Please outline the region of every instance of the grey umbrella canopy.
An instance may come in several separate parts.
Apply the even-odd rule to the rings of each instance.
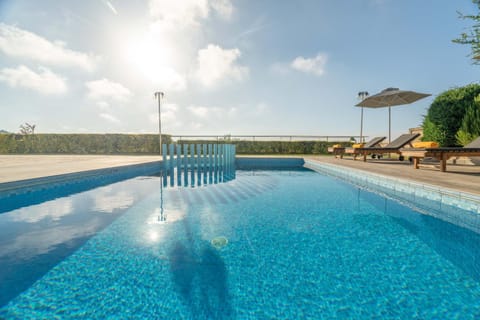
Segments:
[[[371,96],[369,96],[356,105],[356,106],[360,107],[375,108],[389,107],[389,143],[391,140],[391,106],[395,106],[400,105],[409,104],[426,97],[430,96],[432,94],[427,94],[410,91],[400,90],[397,88],[387,88],[379,93]]]

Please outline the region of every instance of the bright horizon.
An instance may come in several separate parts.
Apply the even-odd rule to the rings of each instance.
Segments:
[[[18,132],[22,123],[36,124],[36,133],[158,133],[158,105],[153,93],[160,90],[166,94],[162,102],[162,133],[176,135],[306,135],[357,136],[360,132],[360,109],[356,107],[358,91],[368,91],[371,96],[388,87],[433,94],[411,105],[392,107],[392,138],[420,125],[428,107],[436,96],[446,90],[478,81],[478,66],[471,65],[469,46],[455,44],[451,41],[471,26],[471,22],[459,19],[458,13],[471,14],[476,12],[471,0],[448,1],[338,0],[281,2],[273,1],[189,0],[177,1],[157,0],[129,2],[110,0],[93,0],[74,2],[50,1],[0,1],[0,130]],[[364,136],[388,135],[388,109],[366,109],[364,113]]]

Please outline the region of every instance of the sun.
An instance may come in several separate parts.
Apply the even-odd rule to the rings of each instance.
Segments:
[[[185,88],[185,77],[175,69],[175,64],[176,60],[175,55],[176,49],[165,40],[162,41],[161,37],[156,37],[150,34],[140,37],[134,37],[126,41],[123,51],[124,56],[130,68],[130,72],[143,78],[147,81],[155,85],[159,85],[166,89],[176,89],[180,90]]]
[[[128,62],[136,73],[137,72],[152,81],[156,80],[159,77],[161,77],[160,71],[171,65],[171,49],[166,43],[162,43],[160,39],[154,39],[151,35],[140,38],[135,38],[129,41],[125,49],[125,55]]]

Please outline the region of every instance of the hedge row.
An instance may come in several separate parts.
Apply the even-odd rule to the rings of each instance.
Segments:
[[[41,134],[29,135],[7,134],[0,134],[0,154],[159,154],[159,139],[158,135],[152,134]],[[170,136],[166,136],[162,135],[162,140],[166,143],[171,141]]]
[[[326,154],[328,147],[340,142],[310,141],[257,141],[222,141],[221,143],[231,143],[236,145],[236,154],[259,154],[263,155],[284,154]],[[178,143],[185,143],[189,144],[196,143],[212,143],[212,141],[178,141]],[[339,143],[346,146],[351,144],[349,143]]]
[[[146,154],[159,154],[159,146],[158,135],[152,134],[40,134],[30,135],[8,134],[0,134],[0,154]],[[311,141],[294,141],[290,142],[274,141],[221,141],[217,142],[207,141],[190,141],[177,141],[182,144],[203,143],[232,143],[236,145],[238,154],[326,154],[328,147],[339,142]],[[171,137],[166,135],[162,136],[162,143],[171,143]],[[346,145],[349,143],[342,143]]]

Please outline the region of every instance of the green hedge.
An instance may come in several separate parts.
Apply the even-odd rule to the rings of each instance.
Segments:
[[[159,154],[159,143],[158,135],[152,134],[40,134],[30,135],[8,134],[0,134],[0,154]],[[162,142],[169,143],[171,140],[170,136],[162,135]]]
[[[327,154],[327,148],[335,144],[341,144],[345,146],[350,146],[351,142],[337,142],[315,141],[260,141],[220,141],[217,143],[230,143],[236,145],[236,154],[260,154],[264,155],[283,154]],[[177,143],[184,144],[204,143],[209,144],[214,143],[211,141],[205,141],[201,140],[191,141],[192,140],[184,141],[181,140]]]
[[[40,134],[30,135],[8,134],[0,134],[0,154],[146,154],[159,154],[158,139],[158,135],[152,134]],[[351,144],[347,142],[303,141],[219,141],[189,140],[187,141],[177,141],[182,144],[203,143],[209,144],[216,143],[231,143],[236,145],[237,154],[326,154],[328,147],[339,143],[346,146]],[[171,143],[171,137],[166,135],[162,135],[162,143]]]

